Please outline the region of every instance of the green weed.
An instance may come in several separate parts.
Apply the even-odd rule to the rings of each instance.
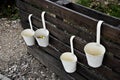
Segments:
[[[114,16],[120,18],[120,2],[117,0],[78,0],[78,2],[77,3],[91,8],[99,11],[107,14],[108,15]]]

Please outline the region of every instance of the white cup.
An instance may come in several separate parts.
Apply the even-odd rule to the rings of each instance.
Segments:
[[[21,34],[24,40],[28,46],[31,46],[35,44],[34,35],[35,32],[33,30],[29,29],[26,29],[22,31]]]
[[[35,37],[37,41],[39,46],[43,47],[47,47],[49,44],[49,31],[46,29],[42,28],[35,31],[35,33],[34,37]]]
[[[84,49],[86,56],[89,67],[90,66],[94,68],[100,67],[102,64],[103,58],[106,50],[104,46],[95,42],[91,42],[87,44],[86,44],[84,48]]]
[[[73,53],[69,52],[67,52],[63,53],[60,57],[60,59],[66,72],[71,73],[75,72],[76,70],[77,58]]]

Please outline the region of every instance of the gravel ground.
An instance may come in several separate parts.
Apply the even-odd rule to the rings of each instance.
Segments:
[[[20,21],[19,19],[14,21],[9,20],[5,18],[1,18],[3,19],[0,19],[0,74],[2,74],[9,78],[13,80],[60,80],[56,74],[51,71],[39,62],[31,55],[27,53],[27,47],[24,42],[20,34],[22,30],[21,23],[20,25]]]

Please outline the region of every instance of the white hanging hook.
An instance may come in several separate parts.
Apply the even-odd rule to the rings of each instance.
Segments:
[[[45,21],[44,14],[45,16],[45,11],[43,11],[41,15],[42,20],[43,28],[46,29]]]
[[[74,34],[73,36],[71,36],[70,40],[71,52],[73,55],[74,53],[73,42],[74,37],[75,38]]]
[[[31,30],[33,30],[32,22],[31,21],[31,16],[34,14],[29,14],[28,18]]]
[[[99,45],[100,43],[100,38],[101,30],[101,26],[104,21],[100,20],[99,20],[97,24],[97,28],[96,41]]]

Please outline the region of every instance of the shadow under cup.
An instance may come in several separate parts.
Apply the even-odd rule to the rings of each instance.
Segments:
[[[87,61],[89,66],[96,68],[101,66],[102,64],[103,58],[106,50],[104,46],[100,44],[94,42],[90,42],[92,43],[87,43],[89,44],[85,45],[84,50],[86,55]]]
[[[39,29],[35,31],[35,35],[34,36],[36,39],[39,46],[46,47],[49,45],[49,31],[46,29],[42,29],[44,28],[40,29]]]

